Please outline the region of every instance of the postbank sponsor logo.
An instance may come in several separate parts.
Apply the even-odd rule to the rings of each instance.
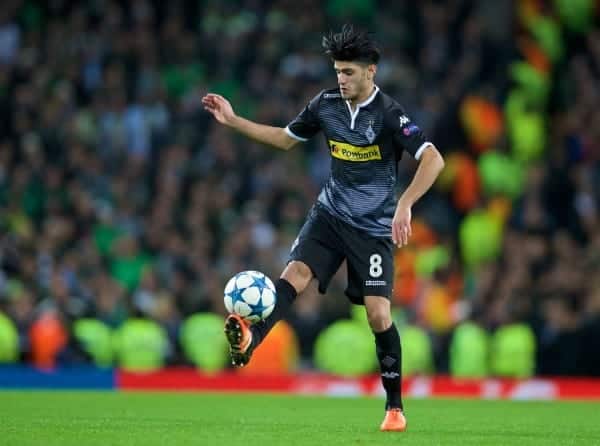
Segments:
[[[343,160],[357,162],[362,162],[374,160],[382,160],[379,145],[360,146],[356,146],[346,143],[328,140],[330,151],[332,156]]]

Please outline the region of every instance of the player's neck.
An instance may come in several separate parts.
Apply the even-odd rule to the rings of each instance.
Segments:
[[[371,82],[370,86],[365,89],[364,92],[352,99],[349,99],[348,102],[352,110],[355,110],[358,104],[362,104],[364,102],[374,93],[375,89],[375,84]]]

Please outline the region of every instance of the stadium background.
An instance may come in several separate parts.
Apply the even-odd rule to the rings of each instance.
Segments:
[[[397,253],[395,313],[404,341],[405,373],[451,373],[463,376],[600,375],[600,227],[598,220],[600,189],[599,111],[600,39],[597,3],[589,0],[523,1],[379,1],[371,0],[287,1],[4,1],[0,14],[0,362],[29,364],[42,368],[91,364],[146,371],[166,365],[196,365],[209,372],[224,367],[222,288],[227,279],[240,270],[257,269],[277,278],[297,231],[328,172],[329,154],[320,138],[285,154],[254,144],[217,125],[201,107],[200,98],[210,90],[227,96],[242,116],[283,127],[318,90],[335,85],[335,73],[319,47],[321,33],[349,21],[373,30],[384,49],[376,84],[399,100],[445,155],[447,167],[432,191],[415,206],[412,243]],[[371,337],[360,313],[343,298],[344,274],[338,275],[326,297],[310,290],[298,300],[288,326],[281,323],[255,367],[278,371],[314,368],[349,375],[375,371]],[[416,164],[407,158],[400,165],[408,181]]]

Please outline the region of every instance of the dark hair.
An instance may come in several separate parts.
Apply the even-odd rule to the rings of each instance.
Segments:
[[[380,50],[369,34],[365,31],[355,30],[352,25],[344,24],[340,32],[336,33],[332,31],[322,39],[322,45],[326,54],[334,60],[353,62],[359,62],[371,64],[377,64],[380,58]]]

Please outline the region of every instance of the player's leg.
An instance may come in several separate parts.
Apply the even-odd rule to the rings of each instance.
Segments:
[[[249,361],[254,350],[262,341],[277,322],[287,316],[296,297],[300,293],[306,288],[313,276],[312,272],[308,266],[300,261],[292,261],[286,267],[281,276],[275,283],[277,302],[273,311],[267,318],[257,323],[250,325],[239,316],[235,314],[231,314],[227,317],[224,330],[230,346],[230,355],[233,366],[244,367]]]
[[[398,331],[392,321],[391,315],[390,302],[388,298],[380,296],[365,296],[364,300],[367,313],[367,317],[375,338],[376,352],[380,367],[382,385],[386,393],[386,415],[380,430],[403,431],[406,427],[406,421],[403,414],[403,407],[401,393],[401,346]]]
[[[280,277],[275,283],[277,300],[273,313],[263,321],[250,326],[241,318],[235,315],[228,316],[225,326],[225,332],[230,345],[230,352],[233,365],[240,367],[246,365],[249,361],[253,351],[264,339],[276,323],[287,315],[297,295],[305,289],[313,277],[318,278],[320,291],[324,292],[331,278],[337,270],[343,259],[342,255],[333,244],[336,240],[337,236],[325,217],[314,206],[291,249],[290,260]]]
[[[390,300],[392,292],[393,278],[393,243],[386,238],[373,237],[349,228],[345,230],[346,252],[348,260],[348,288],[345,292],[353,303],[365,305],[370,327],[374,334],[377,356],[380,368],[382,384],[386,392],[386,417],[381,427],[382,430],[390,430],[401,431],[405,429],[406,421],[402,412],[403,408],[401,393],[401,349],[398,331],[392,321]]]
[[[280,277],[275,283],[277,302],[273,311],[269,317],[251,326],[253,348],[258,346],[277,322],[287,316],[297,295],[305,290],[313,276],[311,269],[303,261],[291,261],[286,267]]]

